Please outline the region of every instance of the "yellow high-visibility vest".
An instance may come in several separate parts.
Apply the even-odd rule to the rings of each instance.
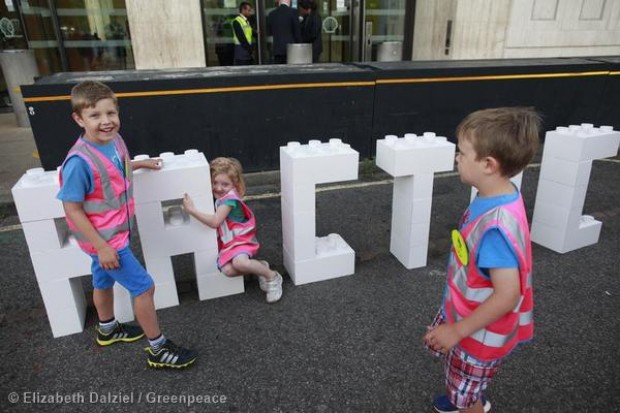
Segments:
[[[253,44],[252,33],[252,28],[248,20],[239,14],[234,20],[238,22],[242,29],[247,41],[250,45]],[[237,37],[237,33],[233,30],[234,45],[240,45],[241,43]]]

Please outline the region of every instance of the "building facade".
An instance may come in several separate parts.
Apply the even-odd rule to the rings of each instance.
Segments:
[[[620,0],[316,0],[317,11],[322,17],[324,50],[320,57],[321,62],[377,61],[377,51],[384,42],[396,42],[402,46],[402,60],[445,60],[620,55]],[[239,12],[237,0],[28,0],[6,0],[0,4],[0,26],[4,48],[29,48],[34,51],[40,75],[70,71],[99,71],[217,66],[222,64],[220,52],[232,43],[229,20]],[[277,4],[272,0],[255,0],[253,22],[258,33],[254,59],[257,64],[270,64],[270,39],[264,31],[266,17]]]

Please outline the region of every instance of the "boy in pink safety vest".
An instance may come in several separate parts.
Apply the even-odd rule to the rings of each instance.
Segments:
[[[132,161],[124,142],[119,133],[120,123],[117,98],[109,87],[99,82],[85,81],[73,87],[71,93],[72,117],[84,131],[69,152],[60,170],[60,190],[57,197],[62,201],[68,225],[83,251],[90,255],[92,260],[93,299],[99,319],[96,342],[103,347],[119,342],[133,342],[146,335],[150,344],[146,349],[148,366],[182,368],[190,365],[196,360],[196,352],[175,345],[161,333],[154,305],[154,284],[152,278],[134,256],[129,246],[131,226],[134,210],[132,179],[132,170],[138,168],[161,169],[161,161],[156,159]],[[113,308],[113,286],[117,282],[128,290],[134,302],[135,315],[141,327],[120,323],[115,318]]]
[[[532,254],[529,229],[522,196],[509,179],[524,169],[536,153],[539,141],[540,117],[532,108],[513,107],[481,110],[468,115],[457,128],[458,145],[457,166],[461,181],[476,188],[479,193],[461,218],[458,229],[453,231],[446,286],[442,307],[424,337],[425,344],[435,355],[444,356],[447,394],[434,399],[434,409],[439,412],[465,412],[478,413],[490,411],[491,405],[482,394],[496,373],[500,363],[518,344],[531,340],[533,336]]]

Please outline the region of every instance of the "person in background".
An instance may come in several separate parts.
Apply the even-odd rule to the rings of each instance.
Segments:
[[[218,58],[218,62],[220,66],[230,66],[234,64],[234,40],[232,26],[233,21],[238,16],[231,14],[226,16],[222,16],[219,21],[215,22],[214,30],[216,34],[217,42],[215,46],[215,51]]]
[[[290,7],[290,0],[280,0],[279,5],[276,9],[269,13],[267,17],[267,36],[273,36],[273,45],[272,49],[273,63],[278,64],[283,64],[287,63],[287,45],[293,43],[301,43],[301,29],[297,11]]]
[[[322,42],[322,20],[320,15],[317,10],[317,5],[315,0],[300,0],[298,4],[299,12],[303,19],[301,23],[301,30],[302,42],[312,44],[312,59],[313,63],[319,62],[323,47]]]
[[[234,65],[249,65],[253,64],[253,51],[255,34],[248,18],[253,14],[253,8],[250,3],[245,1],[240,3],[239,10],[239,14],[232,22],[234,46]]]

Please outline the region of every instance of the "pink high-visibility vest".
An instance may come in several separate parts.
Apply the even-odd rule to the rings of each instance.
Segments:
[[[236,256],[243,253],[253,256],[257,253],[260,246],[256,238],[256,223],[254,215],[250,208],[241,200],[235,190],[231,190],[227,194],[216,200],[215,205],[216,209],[227,200],[236,200],[241,206],[246,220],[243,222],[236,222],[228,218],[218,227],[218,247],[219,251],[218,264],[220,268]]]
[[[533,311],[532,264],[531,244],[529,229],[521,194],[514,202],[489,210],[468,224],[460,231],[466,243],[468,251],[468,265],[463,265],[459,259],[453,244],[450,255],[448,270],[448,286],[444,303],[444,310],[447,321],[452,324],[467,317],[481,305],[493,292],[493,286],[490,279],[484,276],[476,265],[476,258],[481,239],[489,229],[496,228],[502,232],[513,247],[518,258],[521,296],[514,309],[489,325],[462,340],[458,345],[467,353],[480,360],[487,361],[505,357],[517,344],[533,339]]]
[[[72,156],[78,156],[85,160],[92,170],[94,181],[94,189],[91,194],[87,194],[83,203],[84,212],[94,227],[108,244],[118,250],[128,245],[130,224],[135,210],[133,197],[132,178],[132,170],[128,150],[119,134],[113,141],[124,165],[125,176],[111,160],[93,146],[89,145],[79,138],[69,152],[64,162]],[[82,250],[89,254],[97,254],[96,249],[77,228],[71,218],[65,217],[69,227]],[[61,167],[60,176],[60,186],[63,182]]]

